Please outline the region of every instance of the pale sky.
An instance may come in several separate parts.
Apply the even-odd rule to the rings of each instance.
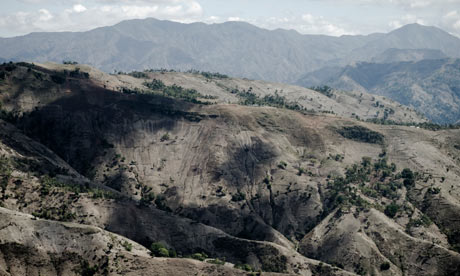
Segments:
[[[99,27],[111,25],[127,19],[140,19],[150,17],[187,23],[194,22],[218,23],[226,21],[245,21],[260,27],[271,29],[279,28],[296,30],[304,34],[322,34],[338,36],[346,34],[367,34],[375,32],[387,32],[409,23],[437,26],[460,38],[460,0],[0,0],[0,37],[11,37],[41,31],[84,31]]]

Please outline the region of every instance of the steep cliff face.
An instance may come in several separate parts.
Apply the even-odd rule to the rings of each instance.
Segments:
[[[11,77],[3,84],[2,97],[5,119],[14,124],[2,123],[2,153],[10,160],[27,160],[7,182],[2,201],[4,207],[57,220],[66,220],[93,225],[124,236],[147,246],[159,240],[183,255],[202,252],[214,257],[226,257],[231,263],[248,263],[265,271],[298,273],[304,275],[319,273],[344,274],[349,273],[383,275],[423,274],[454,275],[460,263],[457,236],[460,226],[455,216],[459,208],[459,130],[430,131],[409,127],[375,125],[329,115],[309,114],[280,108],[247,106],[232,104],[195,104],[157,94],[126,94],[110,90],[113,76],[97,77],[75,76],[56,82],[55,71],[33,68],[23,72],[25,80],[41,73],[42,82],[34,81],[35,88],[29,85],[15,87]],[[70,187],[86,187],[77,193]]]

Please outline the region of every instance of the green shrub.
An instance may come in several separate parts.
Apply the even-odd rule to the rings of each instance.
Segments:
[[[190,102],[200,104],[207,104],[206,102],[202,102],[197,99],[200,98],[205,98],[205,96],[201,94],[195,89],[187,89],[182,87],[175,84],[171,86],[167,86],[160,80],[153,79],[150,83],[146,82],[144,85],[154,91],[161,92],[165,96],[181,99]]]
[[[155,198],[155,196],[154,192],[149,192],[147,193],[143,193],[142,196],[141,201],[147,203],[153,202]]]
[[[246,199],[246,195],[240,191],[239,190],[236,194],[232,195],[232,199],[231,200],[235,202],[237,202],[242,201]]]
[[[163,244],[159,243],[152,243],[151,247],[150,245],[150,250],[152,255],[158,257],[169,257],[170,255],[169,251]],[[175,252],[174,253],[175,255]]]
[[[288,164],[284,161],[280,161],[280,163],[278,165],[279,168],[282,169],[286,169],[287,165]]]
[[[198,260],[203,261],[207,258],[208,258],[208,255],[204,253],[195,253],[191,255],[191,258]]]
[[[161,90],[165,88],[166,86],[161,80],[153,79],[151,83],[147,83],[143,84],[145,85],[151,89],[154,90]]]
[[[169,257],[169,251],[165,248],[160,248],[158,252],[157,258],[158,257]]]
[[[401,177],[405,179],[415,179],[414,174],[410,169],[406,168],[404,169],[403,169],[401,173]]]
[[[392,204],[387,205],[384,211],[384,212],[388,217],[393,218],[394,218],[399,210],[400,206],[395,203],[390,203]]]
[[[338,133],[344,137],[353,140],[361,142],[376,144],[383,144],[384,140],[384,136],[381,134],[364,127],[360,126],[350,126],[348,127],[341,127],[343,128],[337,130]]]
[[[134,71],[130,73],[129,74],[129,75],[135,78],[148,78],[148,75],[144,72]]]
[[[81,265],[81,275],[84,276],[91,276],[96,275],[97,271],[98,273],[99,267],[97,265],[93,266],[92,266],[86,261],[84,261]]]
[[[252,88],[248,88],[250,90],[241,92],[238,90],[233,91],[232,93],[236,93],[240,100],[240,104],[254,106],[252,105],[261,106],[270,106],[280,108],[284,108],[294,110],[303,110],[305,109],[296,102],[291,102],[287,100],[284,96],[279,95],[276,90],[274,95],[267,95],[261,98],[252,92]]]
[[[1,190],[5,190],[11,177],[12,171],[12,163],[10,159],[4,156],[1,156],[0,159],[0,187],[3,189]]]
[[[124,241],[122,244],[122,245],[127,251],[131,251],[132,249],[132,244],[127,241]]]
[[[170,137],[169,133],[165,133],[161,138],[160,141],[162,142],[167,141],[171,138]]]
[[[297,175],[301,176],[301,175],[305,173],[305,169],[300,167],[299,166]]]
[[[442,190],[438,187],[432,187],[428,188],[427,192],[430,194],[439,194],[441,191]]]
[[[332,97],[334,95],[333,90],[332,88],[326,85],[322,86],[311,87],[310,89],[320,93],[328,97]]]
[[[385,262],[380,265],[380,269],[381,271],[385,271],[389,269],[390,269],[390,264],[389,262]]]
[[[252,265],[246,264],[237,264],[236,263],[235,268],[246,271],[251,272],[255,270],[250,266]]]
[[[172,211],[171,208],[168,207],[166,203],[166,199],[163,194],[162,196],[161,194],[157,196],[155,200],[155,203],[158,209],[168,212],[170,212]]]
[[[172,258],[176,258],[177,256],[177,254],[175,250],[171,249],[169,251],[169,257]]]
[[[366,157],[362,157],[362,165],[363,167],[367,167],[371,165],[372,161],[372,158],[370,157],[364,156]]]
[[[57,84],[64,84],[66,81],[66,77],[65,75],[56,73],[57,74],[51,75],[51,80]]]
[[[221,260],[217,258],[216,259],[212,259],[207,261],[209,263],[219,265],[223,265],[225,264],[225,260]]]

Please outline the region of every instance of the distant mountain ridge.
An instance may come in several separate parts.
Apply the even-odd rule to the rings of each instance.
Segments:
[[[380,63],[390,63],[395,62],[414,61],[418,61],[426,59],[443,59],[448,57],[441,50],[425,49],[404,49],[390,48],[379,55],[374,57],[371,62]]]
[[[351,62],[368,61],[380,56],[387,50],[392,48],[418,50],[422,49],[438,51],[439,55],[460,58],[460,39],[436,28],[423,26],[416,24],[408,25],[387,34],[373,34],[365,36],[348,36],[334,37],[322,35],[302,35],[295,31],[281,29],[270,31],[242,22],[230,22],[209,25],[202,23],[183,24],[169,21],[150,19],[124,21],[113,26],[98,28],[87,32],[35,33],[20,37],[0,39],[0,58],[38,62],[53,61],[58,62],[68,59],[91,65],[108,72],[116,70],[130,71],[151,68],[162,68],[186,70],[193,68],[198,70],[215,71],[238,77],[293,83],[306,73],[329,66],[345,66]]]
[[[440,123],[457,123],[460,119],[460,59],[441,59],[431,60],[427,59],[413,62],[375,63],[359,63],[341,68],[337,67],[325,69],[310,73],[299,80],[298,84],[308,87],[321,84],[328,85],[338,89],[349,91],[359,91],[384,96],[405,105],[413,107],[435,122]]]

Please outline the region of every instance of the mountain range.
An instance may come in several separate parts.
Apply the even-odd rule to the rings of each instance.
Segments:
[[[319,85],[327,85],[346,91],[359,91],[387,97],[404,105],[412,107],[422,112],[432,121],[443,124],[454,123],[460,121],[460,59],[425,59],[417,61],[410,61],[386,63],[358,63],[344,67],[329,67],[307,74],[297,84],[308,87]]]
[[[19,60],[37,62],[72,60],[99,68],[106,72],[140,70],[152,68],[163,68],[181,70],[193,69],[218,72],[235,76],[279,82],[295,83],[304,74],[329,66],[345,66],[352,62],[388,59],[393,61],[398,57],[390,53],[390,58],[384,55],[390,49],[403,49],[406,53],[400,58],[404,60],[409,56],[428,56],[460,58],[460,39],[437,28],[413,24],[405,26],[386,34],[380,33],[365,35],[335,37],[322,35],[304,35],[292,30],[267,30],[242,22],[228,22],[220,24],[210,24],[198,23],[186,24],[150,19],[124,21],[113,26],[98,28],[87,32],[33,33],[25,36],[0,39],[0,58],[8,60]]]

